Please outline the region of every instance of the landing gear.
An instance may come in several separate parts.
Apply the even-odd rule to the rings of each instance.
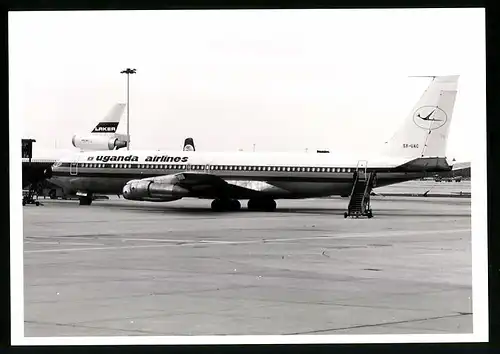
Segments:
[[[237,211],[241,209],[241,205],[239,201],[236,199],[228,199],[218,198],[214,200],[213,200],[211,204],[211,207],[213,211]]]
[[[276,203],[274,199],[270,198],[261,198],[257,199],[250,199],[247,204],[248,210],[255,211],[269,211],[267,212],[275,211],[276,207]]]
[[[50,200],[51,199],[57,199],[57,193],[55,189],[51,189],[49,193]]]
[[[79,200],[79,205],[91,205],[92,201],[92,197],[90,196],[86,196],[84,197],[80,197]]]

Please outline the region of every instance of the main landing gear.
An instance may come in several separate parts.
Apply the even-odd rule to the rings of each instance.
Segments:
[[[235,199],[218,198],[212,201],[211,207],[213,211],[237,211],[241,209],[241,205],[239,201]],[[253,211],[274,211],[276,208],[276,202],[271,198],[260,198],[258,199],[250,199],[247,204],[248,210]]]
[[[239,201],[236,199],[226,199],[218,198],[214,200],[213,200],[211,204],[211,207],[213,211],[237,211],[241,209],[241,205]]]
[[[79,198],[79,205],[91,205],[93,198],[92,200],[92,196],[82,196],[80,197]]]
[[[247,207],[248,205],[248,210],[255,211],[269,211],[267,212],[275,211],[276,207],[276,203],[274,199],[270,198],[261,198],[257,199],[250,199],[248,202]]]

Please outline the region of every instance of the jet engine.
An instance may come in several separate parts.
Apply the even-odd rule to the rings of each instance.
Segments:
[[[167,178],[163,180],[156,178],[129,181],[123,188],[122,193],[125,199],[141,201],[172,201],[180,199],[189,195],[189,191],[173,183],[172,182],[173,178]],[[170,175],[165,177],[171,177]]]
[[[89,137],[82,137],[75,134],[72,139],[72,145],[83,150],[116,150],[127,146],[127,141],[116,137],[105,136]]]

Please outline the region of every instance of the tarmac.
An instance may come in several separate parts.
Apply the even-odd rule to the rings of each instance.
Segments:
[[[219,213],[210,211],[210,201],[189,199],[166,203],[132,202],[111,196],[110,200],[96,201],[90,206],[79,206],[76,201],[42,200],[43,206],[24,206],[24,268],[25,336],[131,336],[210,335],[379,334],[472,333],[471,210],[470,199],[460,198],[372,197],[374,218],[370,219],[343,219],[349,199],[278,200],[278,210],[271,213],[246,211]]]

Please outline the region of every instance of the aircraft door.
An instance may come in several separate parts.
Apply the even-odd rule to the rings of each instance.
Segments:
[[[78,175],[78,157],[76,157],[70,164],[70,175],[74,176]]]
[[[357,171],[359,178],[360,176],[363,180],[366,178],[366,174],[367,170],[368,161],[364,160],[359,160],[357,164],[356,173]]]

